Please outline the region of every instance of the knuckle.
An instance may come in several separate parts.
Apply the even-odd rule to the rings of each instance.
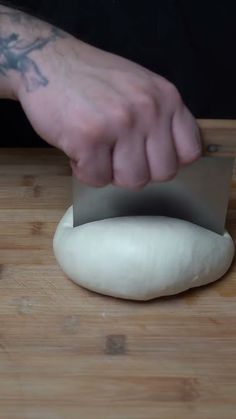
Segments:
[[[148,177],[144,179],[137,179],[139,180],[131,179],[123,179],[115,178],[113,182],[116,186],[123,187],[127,189],[135,190],[139,190],[146,186],[150,180],[150,178]]]
[[[128,182],[126,187],[134,190],[139,190],[146,186],[149,180],[150,179],[146,179],[142,180],[139,180],[131,182]]]
[[[102,187],[107,186],[110,182],[108,180],[102,179],[98,180],[100,179],[94,179],[90,180],[88,184],[91,186],[99,188]]]
[[[170,101],[171,103],[177,106],[181,105],[182,103],[182,98],[180,93],[174,84],[170,82],[166,82],[165,86],[164,87],[164,92],[167,97]]]
[[[77,167],[72,167],[74,173],[78,179],[80,181],[83,183],[93,187],[102,187],[106,186],[110,183],[111,179],[107,176],[99,176],[96,172],[92,174],[87,172],[86,167],[81,167],[78,163]]]
[[[187,154],[181,158],[181,164],[184,165],[190,164],[196,161],[201,157],[202,153],[201,147],[199,147],[194,150],[191,151]]]
[[[154,181],[158,181],[163,182],[168,181],[174,179],[177,174],[177,168],[176,170],[168,172],[160,173],[156,174],[156,175],[153,179]]]
[[[155,109],[156,109],[156,105],[154,97],[148,93],[144,92],[139,92],[139,93],[136,98],[136,105],[143,111],[147,113],[154,113]]]
[[[105,123],[101,120],[97,121],[92,121],[88,124],[80,128],[80,130],[79,130],[82,137],[87,139],[88,140],[92,141],[91,142],[95,141],[95,142],[104,136],[105,130]]]
[[[88,185],[93,187],[100,188],[108,185],[109,183],[110,182],[103,179],[91,178],[89,178],[83,177],[83,183],[87,184]]]
[[[111,111],[110,110],[111,119],[120,126],[124,127],[127,128],[125,127],[131,128],[129,127],[133,126],[134,119],[133,118],[133,114],[130,106],[129,106],[125,103],[126,104],[122,103],[115,106],[114,105]]]

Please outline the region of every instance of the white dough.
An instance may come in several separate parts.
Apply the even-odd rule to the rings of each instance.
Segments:
[[[176,294],[188,289],[206,284],[216,280],[223,276],[230,266],[234,255],[234,247],[232,239],[227,232],[222,236],[191,223],[177,219],[157,216],[142,216],[114,218],[90,223],[74,228],[73,224],[72,207],[70,207],[59,223],[55,234],[53,243],[55,256],[62,269],[69,278],[80,285],[94,291],[111,296],[137,300],[147,300],[162,296]]]

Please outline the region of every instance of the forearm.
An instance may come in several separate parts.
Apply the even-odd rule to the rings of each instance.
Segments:
[[[51,52],[50,47],[64,37],[64,33],[49,24],[20,11],[0,5],[0,98],[8,98],[17,99],[17,93],[20,87],[24,88],[29,92],[33,91],[41,87],[46,87],[50,81],[44,71],[44,63]]]

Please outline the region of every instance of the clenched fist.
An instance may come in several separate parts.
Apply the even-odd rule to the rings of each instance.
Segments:
[[[97,49],[53,28],[38,20],[32,30],[32,18],[20,29],[20,24],[13,37],[9,28],[8,38],[4,38],[4,45],[2,58],[5,68],[9,67],[9,71],[15,96],[20,102],[33,127],[44,140],[65,152],[70,159],[73,171],[80,181],[95,186],[102,186],[111,182],[122,187],[135,188],[141,187],[150,181],[164,181],[174,177],[180,166],[189,164],[201,156],[201,147],[198,129],[194,118],[183,102],[176,88],[167,80],[135,63],[116,55]],[[27,18],[25,14],[23,20]]]

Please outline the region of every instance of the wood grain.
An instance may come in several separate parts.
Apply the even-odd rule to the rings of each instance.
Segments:
[[[202,143],[202,147],[203,155],[215,157],[236,157],[236,120],[232,120],[198,119],[198,124],[200,131]]]
[[[223,279],[211,285],[176,296],[145,303],[128,302],[99,295],[78,287],[66,278],[56,263],[52,249],[52,238],[59,219],[71,203],[71,182],[68,162],[62,153],[51,149],[1,149],[0,156],[0,380],[0,419],[200,419],[235,419],[236,397],[236,269],[235,262]],[[236,238],[236,183],[233,179],[227,226],[233,237]]]

